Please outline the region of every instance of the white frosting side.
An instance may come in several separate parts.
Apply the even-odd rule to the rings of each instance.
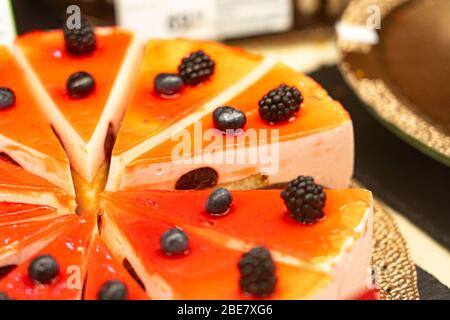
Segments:
[[[348,186],[353,172],[354,144],[352,122],[348,121],[335,128],[295,139],[279,142],[279,169],[273,174],[268,176],[269,183],[279,183],[289,181],[300,175],[312,175],[318,183],[331,188],[344,188]],[[264,173],[266,166],[260,163],[254,164],[205,164],[200,156],[194,156],[190,164],[175,164],[171,161],[147,163],[143,162],[130,166],[125,172],[121,188],[147,186],[156,189],[173,189],[176,182],[180,176],[194,169],[206,166],[213,168],[219,173],[219,184],[240,180],[254,174]],[[226,151],[216,153],[217,159],[224,159]],[[258,148],[254,146],[249,148]]]
[[[47,155],[32,149],[18,142],[0,134],[0,152],[5,152],[15,160],[22,167],[27,171],[46,180],[59,187],[71,196],[75,196],[74,187],[72,181],[70,166],[68,162],[59,161]]]
[[[332,263],[333,267],[331,270],[332,281],[328,286],[321,291],[314,294],[311,299],[343,300],[346,299],[355,299],[362,295],[368,289],[371,284],[371,263],[372,245],[373,223],[373,209],[371,205],[367,210],[364,218],[356,229],[360,236],[357,240],[350,238],[348,242],[344,247],[340,255],[333,259]]]

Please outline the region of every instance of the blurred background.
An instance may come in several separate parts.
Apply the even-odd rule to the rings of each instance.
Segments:
[[[413,257],[419,267],[419,282],[422,298],[450,298],[448,288],[450,281],[450,140],[450,0],[166,0],[32,0],[0,0],[0,42],[12,41],[16,35],[37,29],[60,28],[67,16],[66,10],[69,5],[78,5],[82,13],[95,25],[119,25],[132,29],[143,38],[180,36],[212,39],[239,46],[274,57],[313,77],[348,109],[354,121],[356,150],[355,180],[372,191],[394,216],[409,245]],[[374,85],[381,83],[384,89],[381,93]]]
[[[141,0],[61,0],[57,1],[47,0],[28,1],[24,0],[12,0],[19,33],[36,28],[53,28],[63,23],[66,15],[66,8],[70,5],[78,5],[86,16],[96,25],[104,25],[119,24],[137,31],[145,36],[186,36],[217,39],[226,39],[288,31],[309,26],[332,24],[341,13],[349,0],[203,0],[187,1],[167,0],[163,1]]]

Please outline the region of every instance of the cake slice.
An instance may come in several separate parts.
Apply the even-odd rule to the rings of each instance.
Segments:
[[[372,200],[370,192],[358,189],[325,190],[326,201],[323,218],[312,225],[301,224],[289,215],[278,190],[232,191],[232,204],[227,214],[220,216],[211,215],[204,208],[210,193],[209,191],[125,191],[102,195],[101,205],[106,213],[103,234],[108,244],[116,241],[115,246],[128,240],[132,245],[124,247],[125,254],[138,272],[148,264],[139,260],[149,248],[136,252],[143,245],[145,237],[150,237],[148,229],[157,220],[186,229],[191,237],[199,237],[209,244],[241,252],[262,244],[268,248],[277,262],[300,268],[322,272],[330,277],[331,281],[306,295],[300,295],[296,298],[311,297],[333,299],[344,299],[355,298],[365,292],[370,273],[372,222]],[[127,219],[129,232],[120,231],[125,227],[116,224]],[[299,280],[289,280],[292,286],[301,287],[303,282]],[[126,211],[136,215],[133,219],[127,218]],[[204,266],[214,262],[204,261]],[[132,238],[137,237],[134,244]],[[218,257],[213,260],[223,260]]]
[[[25,72],[17,62],[9,49],[0,45],[0,94],[1,98],[0,113],[0,157],[19,165],[29,172],[42,178],[59,187],[69,195],[74,197],[74,188],[72,183],[70,165],[67,157],[57,138],[52,131],[50,124],[45,117],[40,108],[45,103],[38,95],[34,95]]]
[[[105,157],[110,153],[121,118],[125,110],[127,98],[131,93],[136,68],[139,63],[139,45],[133,34],[127,31],[112,27],[98,28],[92,31],[83,18],[82,33],[66,36],[76,43],[71,44],[66,41],[62,30],[32,32],[19,37],[16,42],[18,58],[26,71],[35,92],[42,104],[42,108],[61,140],[75,170],[88,182],[92,182]],[[70,47],[82,43],[86,39],[77,39],[82,36],[88,37],[94,46],[88,52],[68,51]]]
[[[228,134],[217,128],[212,112],[207,113],[203,118],[141,155],[126,165],[121,187],[125,189],[130,188],[155,189],[188,189],[198,187],[212,187],[216,184],[226,184],[243,180],[252,176],[263,176],[266,186],[290,181],[300,174],[313,176],[317,182],[331,188],[348,188],[353,171],[354,146],[352,122],[346,110],[336,101],[331,99],[323,88],[308,77],[282,64],[278,64],[243,92],[224,103],[225,106],[231,106],[246,115],[246,123],[239,134]],[[272,123],[263,119],[258,111],[259,101],[273,89],[279,87],[281,83],[298,89],[303,99],[299,112],[288,120]],[[203,183],[196,186],[191,179],[201,179]]]
[[[153,299],[240,299],[253,298],[242,293],[239,286],[239,273],[238,266],[239,260],[243,253],[214,243],[185,229],[189,239],[189,248],[187,253],[177,256],[169,256],[163,252],[160,246],[160,239],[164,232],[177,225],[156,220],[150,217],[144,218],[141,213],[128,208],[124,210],[112,207],[108,207],[105,212],[102,228],[102,236],[109,247],[120,256],[127,259],[135,269],[144,284],[148,294]],[[328,284],[330,278],[321,272],[312,269],[288,265],[277,262],[276,269],[278,279],[277,290],[269,297],[275,299],[298,299],[310,297]]]
[[[144,290],[128,272],[120,261],[108,249],[98,235],[90,246],[89,261],[86,282],[84,286],[84,300],[147,300],[148,298]]]
[[[76,205],[74,196],[69,195],[61,189],[42,178],[32,174],[17,165],[4,160],[0,158],[0,202],[7,202],[33,204],[50,206],[56,209],[59,214],[70,214],[75,213]]]
[[[21,264],[0,281],[0,292],[13,299],[22,300],[72,300],[81,299],[82,293],[82,289],[87,269],[88,247],[93,238],[96,228],[96,216],[86,214],[79,218],[75,216],[75,221],[71,221],[67,226],[67,230],[57,239],[45,247]]]
[[[47,206],[36,205],[30,204],[16,203],[4,202],[0,202],[0,226],[23,222],[34,221],[56,217],[58,215],[55,208]]]
[[[123,176],[126,165],[147,151],[170,137],[173,132],[185,127],[242,91],[269,69],[272,64],[269,60],[264,61],[261,56],[249,53],[237,48],[228,47],[221,44],[212,42],[181,39],[173,40],[151,40],[147,43],[142,64],[139,73],[139,79],[127,111],[121,126],[113,152],[107,189],[113,191],[121,188]],[[177,69],[185,57],[199,51],[208,56],[209,61],[215,64],[209,78],[196,85],[186,83],[178,92],[171,95],[161,94],[154,85],[155,78],[162,73],[178,73]]]
[[[77,216],[71,215],[67,216],[36,220],[11,222],[11,223],[0,225],[0,268],[7,266],[14,266],[19,264],[33,255],[47,245],[65,231],[70,222],[75,220]],[[46,211],[46,208],[41,209]]]

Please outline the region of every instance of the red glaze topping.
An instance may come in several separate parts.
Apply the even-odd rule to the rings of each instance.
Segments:
[[[30,259],[19,266],[5,277],[0,283],[0,291],[6,292],[9,296],[15,299],[23,300],[57,300],[80,299],[87,268],[88,246],[93,236],[94,229],[96,225],[96,217],[93,215],[85,215],[73,221],[67,226],[68,230],[55,241],[51,243]],[[56,259],[59,266],[59,273],[51,284],[45,285],[37,284],[32,281],[28,275],[28,267],[33,257],[48,254],[52,256]]]
[[[146,293],[130,275],[121,263],[118,257],[114,256],[108,248],[104,244],[102,240],[97,236],[91,245],[90,249],[89,262],[86,281],[84,291],[84,299],[89,300],[97,300],[99,291],[103,284],[114,279],[120,281],[126,285],[128,292],[128,300],[145,300],[149,298]]]

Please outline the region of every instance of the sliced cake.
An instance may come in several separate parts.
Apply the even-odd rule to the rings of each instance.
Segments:
[[[146,300],[148,297],[143,288],[132,277],[120,260],[110,252],[98,235],[90,246],[89,261],[86,282],[84,286],[84,294],[83,299],[88,300]]]
[[[79,218],[75,216],[75,221],[71,221],[67,226],[67,231],[61,235],[54,241],[45,247],[21,264],[0,281],[0,292],[12,299],[23,300],[72,300],[81,299],[83,285],[87,269],[88,247],[95,233],[96,221],[95,215],[84,215]]]
[[[209,241],[205,238],[198,236],[187,229],[181,230],[174,224],[143,217],[142,213],[131,210],[116,209],[111,207],[106,210],[102,231],[104,239],[110,248],[131,263],[144,284],[148,294],[153,299],[235,299],[256,298],[246,294],[240,290],[239,282],[240,276],[238,264],[243,252],[227,248]],[[278,277],[277,289],[270,297],[277,299],[292,299],[307,298],[329,283],[329,277],[322,272],[307,268],[299,267],[277,262],[276,271]],[[184,250],[176,244],[170,249],[174,231],[184,234],[188,240],[187,248]],[[167,244],[163,244],[163,237],[167,237]],[[184,252],[173,252],[180,249]]]
[[[75,213],[76,205],[74,196],[70,196],[60,188],[52,184],[46,180],[38,176],[32,174],[16,164],[0,159],[0,202],[8,202],[34,204],[44,205],[53,207],[61,214],[70,214]]]
[[[66,230],[68,225],[77,218],[72,214],[67,216],[35,220],[11,222],[0,225],[0,268],[18,265],[40,250],[47,245]],[[41,209],[46,211],[46,208]],[[5,214],[3,211],[2,216]]]
[[[127,103],[127,98],[130,94],[137,65],[139,64],[139,45],[133,34],[127,31],[116,28],[98,28],[93,30],[87,21],[82,19],[81,29],[32,32],[17,38],[17,55],[25,70],[42,105],[44,111],[61,140],[74,168],[87,182],[92,182],[100,166],[111,151],[112,145]]]
[[[219,246],[223,250],[227,249],[242,252],[262,244],[270,251],[275,261],[295,267],[321,272],[330,278],[329,282],[319,283],[319,287],[304,289],[309,293],[296,298],[311,297],[333,299],[345,299],[357,297],[365,292],[368,284],[371,257],[372,225],[372,199],[369,191],[357,189],[325,190],[313,182],[312,178],[301,177],[290,183],[282,198],[279,190],[234,191],[230,194],[226,189],[219,189],[213,192],[207,191],[126,191],[102,195],[101,203],[105,213],[103,236],[108,244],[115,248],[122,242],[132,244],[123,246],[124,254],[136,269],[138,273],[150,263],[140,260],[144,256],[151,261],[149,248],[143,249],[145,237],[157,237],[157,235],[150,236],[150,225],[157,225],[156,220],[185,229],[190,239],[196,237],[211,245]],[[292,287],[302,288],[302,280],[290,281]],[[154,254],[161,259],[165,256],[159,252]],[[203,265],[209,267],[212,262],[204,261]],[[155,245],[156,238],[149,241]],[[128,219],[131,212],[134,216]],[[285,204],[290,204],[288,210]]]
[[[282,64],[278,64],[243,92],[224,103],[225,107],[209,113],[199,120],[128,163],[122,181],[121,188],[174,189],[191,189],[211,187],[217,184],[225,184],[259,175],[265,176],[265,183],[271,185],[286,182],[301,174],[313,176],[320,183],[331,188],[344,188],[349,185],[353,170],[354,147],[352,122],[347,112],[337,101],[331,99],[323,88],[308,77]],[[281,116],[263,111],[266,106],[271,108],[282,103],[278,110],[289,112]],[[290,112],[290,98],[295,106],[295,95],[298,95],[298,112]],[[245,123],[239,123],[240,115]]]
[[[50,124],[46,119],[40,108],[45,102],[41,100],[39,96],[33,94],[24,70],[21,68],[8,48],[0,45],[0,158],[5,159],[22,167],[27,171],[44,179],[63,190],[69,195],[74,197],[74,188],[72,182],[69,161],[57,138],[52,131]]]
[[[250,84],[261,76],[273,64],[269,61],[264,61],[261,56],[249,53],[237,48],[228,47],[221,44],[212,42],[181,39],[173,40],[151,40],[147,43],[142,64],[139,73],[139,79],[126,114],[122,123],[112,155],[110,174],[107,186],[107,190],[116,190],[121,188],[124,172],[127,165],[133,160],[170,137],[173,132],[185,127],[220,105],[224,103],[240,92],[244,91]]]
[[[0,202],[0,226],[22,222],[33,221],[56,217],[57,215],[56,209],[52,207],[46,206],[37,205],[20,203]]]
[[[203,299],[370,299],[372,238],[372,193],[362,189],[348,189],[353,169],[354,146],[352,121],[346,110],[313,80],[281,63],[215,42],[183,39],[151,40],[142,46],[132,33],[115,27],[94,28],[82,17],[80,27],[67,24],[60,30],[30,32],[16,40],[16,61],[9,49],[0,46],[0,299],[39,300],[85,299],[90,300]]]

